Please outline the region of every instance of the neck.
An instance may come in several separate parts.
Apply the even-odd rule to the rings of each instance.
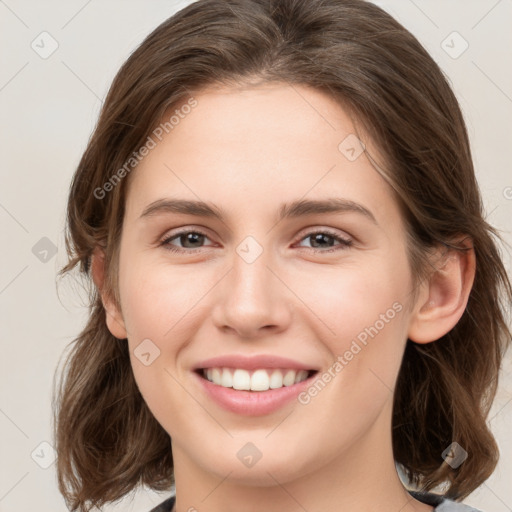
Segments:
[[[373,428],[352,442],[351,446],[324,462],[320,462],[316,468],[299,470],[298,476],[286,479],[287,472],[282,470],[277,479],[274,470],[260,472],[259,477],[248,482],[246,473],[243,478],[235,478],[229,470],[224,474],[214,474],[192,460],[187,453],[173,443],[173,452],[176,486],[176,498],[175,512],[190,512],[206,510],[210,512],[237,512],[241,510],[248,512],[295,512],[300,510],[330,512],[350,511],[361,512],[378,509],[382,512],[431,512],[433,508],[412,498],[402,484],[396,471],[392,450],[390,428],[382,428],[382,422],[390,424],[390,411],[384,412],[374,424]]]

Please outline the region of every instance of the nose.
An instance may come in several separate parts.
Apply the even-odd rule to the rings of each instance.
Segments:
[[[226,333],[231,333],[239,338],[252,339],[285,330],[291,322],[293,304],[290,292],[278,275],[265,251],[254,261],[246,260],[234,251],[232,268],[217,287],[218,294],[213,313],[213,322],[218,328]]]

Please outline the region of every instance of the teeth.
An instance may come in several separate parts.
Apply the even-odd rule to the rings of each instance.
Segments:
[[[242,390],[251,390],[251,378],[248,372],[240,369],[235,369],[233,376],[233,389]],[[212,381],[216,384],[220,383],[220,381]],[[213,378],[213,373],[212,376]]]
[[[270,380],[266,370],[256,370],[250,378],[250,389],[253,391],[265,391],[269,389]],[[244,373],[249,374],[245,370]],[[239,371],[244,371],[242,370],[236,370]]]
[[[303,370],[258,369],[251,373],[249,371],[242,369],[216,368],[203,369],[203,376],[215,384],[228,388],[232,388],[237,390],[266,391],[270,389],[276,389],[285,386],[289,386],[304,381],[308,376],[308,371]]]
[[[278,370],[274,370],[270,376],[269,385],[270,388],[273,389],[279,388],[283,386],[283,377],[282,373]]]
[[[224,387],[233,387],[233,378],[231,372],[226,368],[225,367],[222,371],[222,375],[220,384]]]
[[[283,385],[286,386],[294,385],[295,381],[296,372],[292,370],[289,370],[285,375],[283,379]]]
[[[214,382],[218,382],[221,380],[222,376],[221,370],[218,368],[213,368],[211,374],[212,380],[216,381]]]

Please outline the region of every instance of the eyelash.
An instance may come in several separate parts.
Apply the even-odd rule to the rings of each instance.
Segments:
[[[340,244],[337,248],[333,247],[326,249],[308,248],[315,253],[330,253],[349,248],[353,243],[353,241],[342,237],[340,235],[326,229],[308,232],[306,235],[299,239],[299,242],[315,235],[324,234],[332,238]],[[170,244],[171,241],[183,235],[190,234],[197,234],[208,238],[208,235],[198,230],[184,230],[162,240],[160,244],[165,250],[176,253],[196,253],[202,250],[204,248],[192,248],[190,249],[178,248]],[[306,247],[300,247],[303,249]]]

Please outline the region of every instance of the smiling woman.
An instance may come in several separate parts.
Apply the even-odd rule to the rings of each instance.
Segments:
[[[470,510],[459,502],[488,478],[497,463],[498,449],[486,423],[503,354],[511,339],[503,315],[512,291],[498,251],[495,230],[485,222],[464,121],[454,95],[437,64],[408,31],[376,5],[359,0],[201,0],[186,7],[158,27],[127,60],[112,83],[97,126],[72,181],[68,206],[67,247],[70,259],[62,274],[78,266],[94,284],[88,324],[75,341],[55,398],[55,438],[59,486],[71,510],[83,512],[119,499],[142,483],[156,490],[177,489],[157,510],[182,512],[336,510],[396,512]],[[136,154],[142,157],[108,190],[103,185]],[[166,129],[175,112],[184,113]]]

